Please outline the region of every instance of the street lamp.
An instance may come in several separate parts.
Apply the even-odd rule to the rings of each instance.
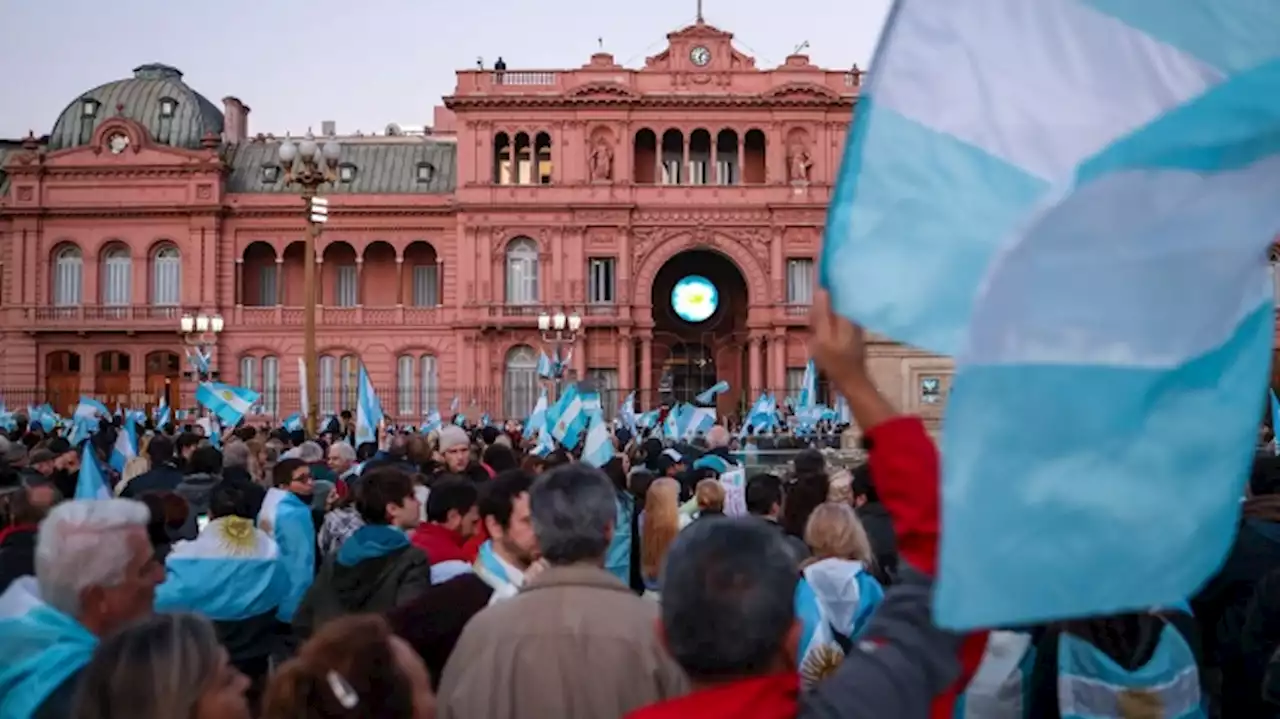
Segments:
[[[552,347],[557,364],[563,356],[562,347],[571,346],[576,342],[583,319],[576,313],[566,315],[563,311],[552,314],[545,313],[539,314],[537,321],[540,334],[544,342]],[[557,365],[554,369],[554,381],[557,398],[560,393],[562,379],[564,375],[564,368]]]
[[[224,319],[219,315],[208,315],[201,313],[196,315],[184,314],[180,319],[180,330],[184,340],[184,351],[192,368],[191,377],[198,382],[210,381],[217,378],[217,372],[211,368],[212,353],[217,341],[217,335],[224,330]]]
[[[336,180],[338,163],[343,148],[332,135],[320,145],[309,130],[307,134],[297,145],[288,137],[281,143],[278,152],[286,183],[297,185],[301,191],[308,223],[304,251],[304,357],[306,369],[306,428],[309,436],[315,436],[317,427],[318,359],[316,355],[316,276],[316,242],[327,219],[328,200],[317,195],[321,186]]]

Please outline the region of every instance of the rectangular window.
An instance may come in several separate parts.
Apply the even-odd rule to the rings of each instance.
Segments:
[[[320,414],[326,416],[337,413],[337,395],[335,387],[335,378],[337,371],[337,360],[333,356],[323,355],[319,358],[318,373],[319,393],[318,397]]]
[[[814,263],[812,259],[800,258],[787,260],[787,304],[803,305],[812,303],[814,288]]]
[[[439,401],[438,374],[436,356],[426,355],[421,358],[421,411],[424,416],[432,410],[439,410]]]
[[[617,369],[609,368],[595,368],[587,370],[587,376],[599,392],[601,401],[601,409],[606,420],[612,420],[622,399],[618,396],[619,390],[619,375]]]
[[[594,258],[589,260],[588,271],[588,302],[598,304],[611,304],[615,302],[615,258]]]
[[[180,292],[181,268],[180,258],[174,253],[163,252],[157,254],[154,260],[154,273],[153,304],[157,306],[175,306],[179,304]]]
[[[120,258],[111,257],[106,260],[104,268],[103,289],[102,293],[104,305],[112,307],[121,307],[129,304],[131,297],[131,261],[128,257]]]
[[[337,267],[337,278],[335,290],[334,305],[340,307],[354,307],[357,303],[358,288],[357,275],[357,267],[353,265],[342,265]]]
[[[417,265],[412,268],[412,307],[434,307],[439,305],[438,265]]]
[[[263,385],[261,401],[264,413],[271,416],[277,416],[279,409],[279,388],[278,359],[274,357],[264,357],[262,363]]]
[[[358,376],[359,366],[356,356],[348,355],[341,358],[340,363],[340,387],[341,395],[339,403],[339,410],[355,410],[358,396]]]
[[[414,403],[416,395],[416,363],[414,357],[405,355],[398,358],[396,383],[397,391],[397,413],[402,417],[411,417],[414,413]]]
[[[716,163],[717,167],[717,183],[720,185],[732,185],[737,184],[737,178],[736,167],[732,161],[728,160],[720,160]]]
[[[688,162],[689,170],[689,184],[696,185],[704,185],[708,184],[708,163],[701,160],[697,160]]]
[[[260,267],[259,282],[259,288],[258,306],[275,306],[280,303],[277,292],[277,273],[278,265],[273,264]]]
[[[803,388],[804,382],[805,368],[788,368],[786,371],[786,396],[794,402],[798,402]]]

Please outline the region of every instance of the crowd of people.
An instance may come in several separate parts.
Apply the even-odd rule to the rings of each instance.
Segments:
[[[1280,716],[1266,698],[1280,693],[1280,674],[1269,671],[1280,637],[1280,460],[1268,454],[1257,461],[1239,533],[1220,573],[1184,604],[1119,615],[968,633],[949,632],[932,623],[930,600],[940,532],[938,454],[920,419],[898,413],[868,378],[862,331],[831,312],[821,296],[814,309],[811,352],[863,428],[866,462],[842,468],[817,449],[800,450],[785,472],[747,474],[730,453],[731,433],[716,425],[692,446],[615,432],[615,456],[600,469],[577,460],[572,447],[535,457],[517,428],[447,426],[427,434],[391,432],[355,447],[350,420],[320,436],[245,425],[215,442],[188,427],[147,431],[140,454],[110,478],[113,499],[74,499],[81,465],[95,454],[24,424],[0,442],[0,509],[0,718],[88,717],[97,719],[506,718],[982,718]],[[104,461],[110,433],[90,438]]]

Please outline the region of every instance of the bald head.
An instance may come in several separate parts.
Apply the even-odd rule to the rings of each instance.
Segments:
[[[730,435],[727,429],[721,425],[714,425],[708,432],[706,436],[706,441],[709,448],[714,449],[728,447],[730,440]]]

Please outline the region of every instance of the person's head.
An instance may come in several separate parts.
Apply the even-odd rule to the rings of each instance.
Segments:
[[[529,504],[529,491],[534,480],[532,475],[522,470],[516,469],[501,473],[492,481],[485,483],[478,504],[479,515],[494,546],[507,560],[519,567],[528,567],[538,556],[538,545],[531,519]]]
[[[222,470],[222,453],[217,449],[208,445],[199,445],[189,455],[187,465],[187,473],[220,474]]]
[[[101,636],[128,622],[152,612],[155,588],[165,577],[164,566],[157,560],[147,532],[151,516],[146,505],[132,500],[67,500],[54,507],[40,524],[35,557],[36,577],[42,599],[53,608],[76,619],[92,633]]]
[[[871,476],[869,463],[863,463],[852,470],[851,490],[853,506],[860,507],[866,504],[879,502],[879,498]]]
[[[800,629],[794,613],[794,595],[799,576],[783,535],[756,521],[744,519],[718,519],[689,525],[670,547],[662,577],[661,638],[671,655],[695,684],[711,684],[786,671],[795,671]]]
[[[174,458],[174,444],[172,439],[164,435],[158,435],[152,438],[147,448],[147,454],[150,460],[152,467],[158,467],[164,464],[173,462]]]
[[[336,442],[328,448],[328,466],[336,473],[341,475],[349,470],[356,463],[356,453],[354,448],[349,444],[345,442]]]
[[[703,479],[696,484],[695,491],[695,497],[698,509],[701,513],[712,514],[723,514],[726,494],[723,484],[716,479]]]
[[[644,515],[641,531],[641,573],[647,579],[657,579],[669,547],[680,530],[679,501],[680,484],[671,478],[663,477],[655,480],[650,484],[646,493]]]
[[[709,449],[718,449],[728,447],[731,437],[727,429],[721,425],[714,425],[707,433],[705,437],[706,442]]]
[[[358,512],[367,524],[386,525],[407,529],[417,526],[420,518],[420,503],[415,494],[413,477],[403,471],[389,466],[385,466],[370,471],[362,475],[355,505]]]
[[[202,435],[192,431],[185,431],[177,437],[175,443],[176,453],[181,460],[185,461],[189,460],[202,441]]]
[[[803,537],[805,527],[810,515],[815,508],[826,501],[829,493],[829,479],[825,472],[812,472],[798,473],[793,484],[787,490],[783,504],[781,516],[781,523],[787,532],[797,537]]]
[[[150,470],[150,463],[146,456],[140,455],[128,459],[121,474],[121,481],[126,482]]]
[[[245,483],[225,479],[216,483],[210,491],[208,503],[210,520],[225,517],[240,517],[251,521],[256,519],[253,503]]]
[[[470,463],[470,441],[466,433],[462,428],[455,425],[447,425],[440,430],[438,441],[438,446],[446,467],[446,471],[453,473],[462,473]]]
[[[844,503],[829,502],[820,505],[811,513],[806,526],[804,537],[805,542],[811,549],[815,560],[831,558],[861,561],[868,566],[875,560],[866,531],[851,506]]]
[[[55,470],[55,465],[58,455],[46,449],[38,449],[30,453],[28,460],[28,466],[33,470],[46,477],[52,476]]]
[[[518,468],[518,463],[515,454],[511,448],[504,444],[492,444],[483,451],[482,461],[497,474]]]
[[[296,657],[283,664],[273,676],[267,688],[262,719],[364,719],[368,717],[392,717],[410,719],[430,719],[435,716],[435,700],[426,668],[418,654],[402,639],[393,634],[384,618],[370,613],[343,617],[327,623],[301,647]]]
[[[62,499],[54,483],[41,481],[34,484],[17,488],[5,492],[4,511],[0,516],[0,522],[6,521],[9,526],[32,527],[37,525],[45,518],[52,507]]]
[[[104,639],[79,677],[75,716],[84,719],[249,719],[252,715],[246,696],[250,681],[230,663],[228,654],[219,641],[214,627],[207,619],[193,614],[162,613],[145,618]]]
[[[474,483],[464,480],[444,480],[432,485],[426,508],[426,516],[428,521],[456,532],[464,538],[472,536],[479,518],[478,501],[478,489]]]
[[[754,475],[748,479],[744,492],[746,508],[751,515],[776,520],[781,510],[783,499],[783,484],[781,479],[771,474],[760,473]]]
[[[605,553],[613,535],[616,516],[615,491],[609,479],[596,468],[580,463],[572,463],[555,468],[535,481],[530,490],[530,508],[534,529],[543,558],[553,565],[564,565],[587,562],[602,565]]]
[[[272,470],[273,483],[276,487],[297,495],[308,497],[314,492],[314,482],[309,466],[299,459],[285,459],[276,463]]]

